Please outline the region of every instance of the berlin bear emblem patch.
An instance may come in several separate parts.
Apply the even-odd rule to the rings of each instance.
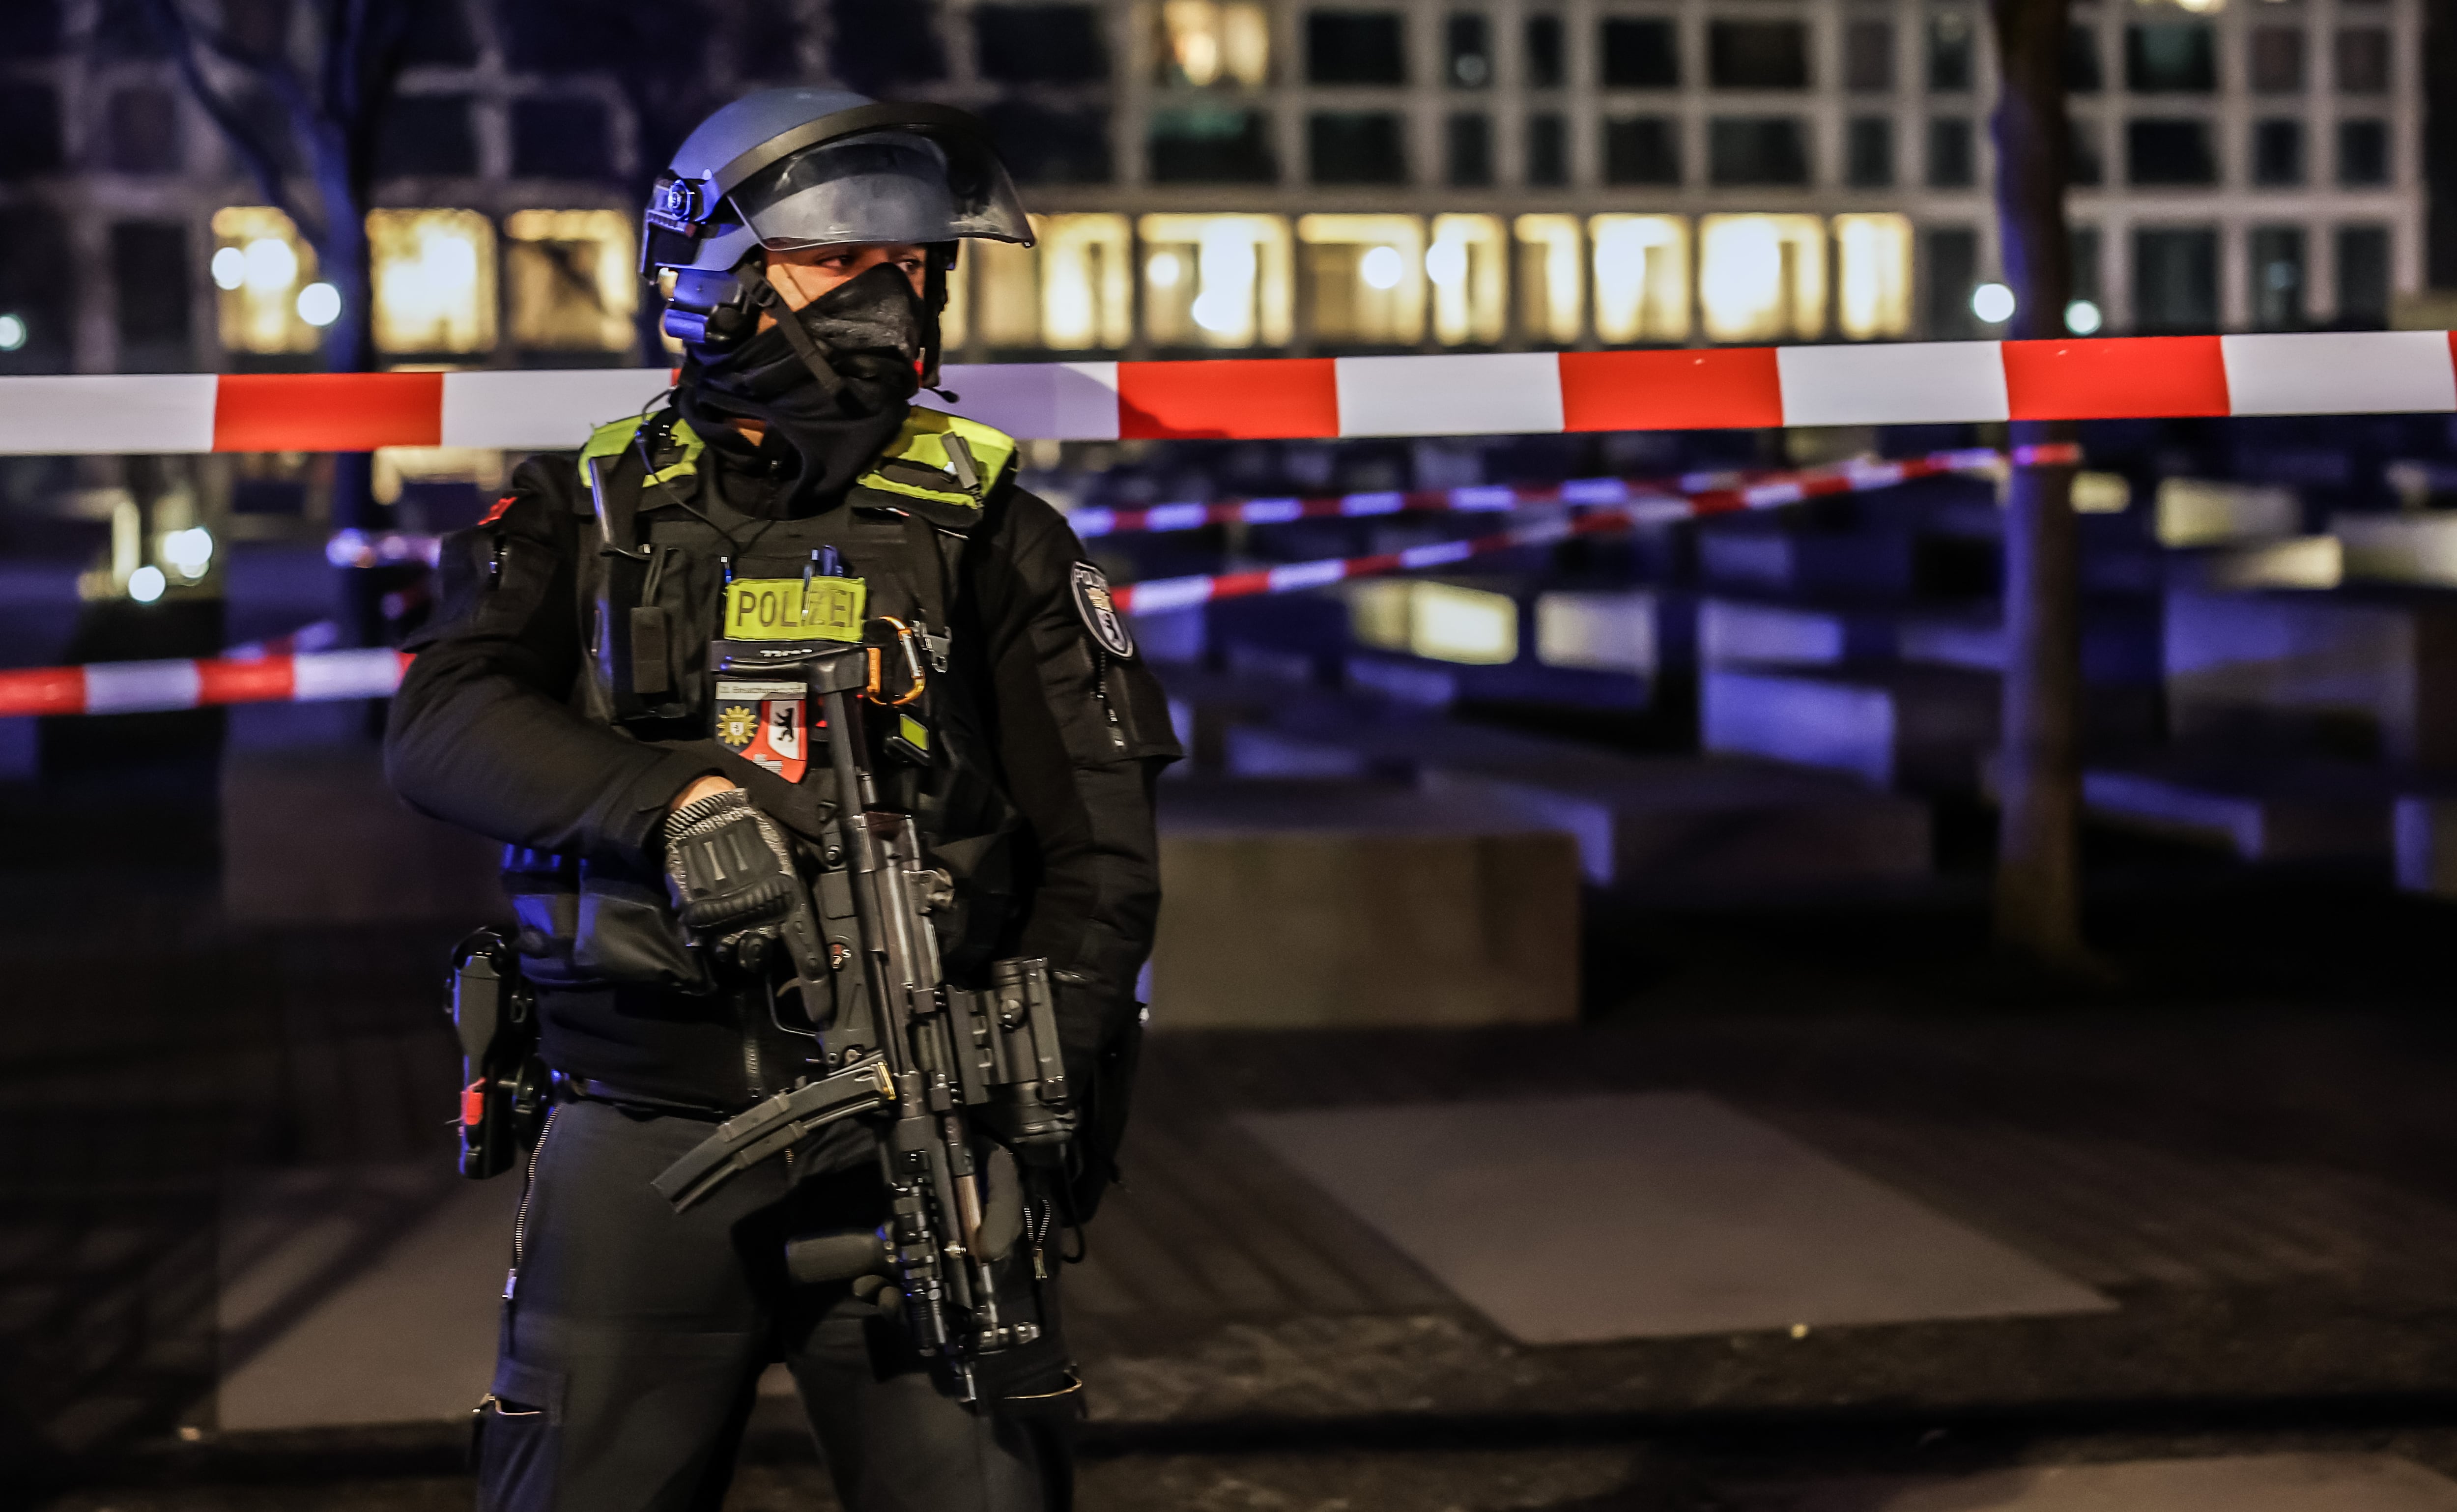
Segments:
[[[1072,567],[1070,582],[1074,603],[1089,633],[1098,645],[1123,660],[1135,656],[1135,644],[1122,615],[1117,611],[1110,590],[1102,571],[1090,563],[1079,562]]]

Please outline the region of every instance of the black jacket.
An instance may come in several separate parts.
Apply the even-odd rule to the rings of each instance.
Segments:
[[[1139,657],[1121,661],[1101,651],[1081,615],[1071,579],[1084,549],[1054,507],[1007,482],[990,491],[981,522],[929,563],[933,533],[895,512],[834,504],[800,522],[844,541],[854,572],[879,580],[942,570],[954,681],[964,711],[945,746],[1003,816],[1001,854],[994,868],[966,852],[975,956],[1044,956],[1059,981],[1062,1034],[1077,1075],[1133,1035],[1135,980],[1151,945],[1160,895],[1150,784],[1177,750],[1162,692]],[[597,536],[585,487],[568,456],[528,460],[488,521],[444,543],[439,613],[407,646],[418,653],[392,706],[385,758],[391,783],[418,810],[516,846],[580,860],[604,905],[664,911],[662,927],[680,939],[665,901],[655,837],[671,801],[697,777],[718,773],[748,788],[761,806],[807,835],[824,805],[710,740],[703,694],[688,721],[615,723],[590,715],[588,637]],[[799,1052],[736,992],[589,980],[586,971],[540,991],[545,1056],[559,1070],[655,1099],[735,1108],[786,1085]],[[680,679],[703,679],[722,572],[701,520],[737,521],[791,507],[761,457],[738,445],[711,445],[690,498],[654,509],[668,489],[644,493],[643,522],[691,561],[674,571]]]

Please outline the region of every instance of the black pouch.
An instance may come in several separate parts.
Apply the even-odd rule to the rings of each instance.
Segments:
[[[714,982],[698,954],[691,950],[661,880],[647,880],[567,857],[515,848],[507,851],[504,882],[521,928],[515,942],[525,978],[542,987],[647,986],[697,994],[712,990]]]
[[[645,985],[694,994],[712,991],[715,984],[701,957],[691,949],[661,879],[652,882],[583,863],[577,903],[577,931],[572,953],[573,965],[588,981],[619,985]]]
[[[524,978],[535,984],[555,988],[579,984],[582,980],[572,959],[579,928],[579,864],[576,858],[517,846],[506,846],[501,880],[520,927],[514,942]]]

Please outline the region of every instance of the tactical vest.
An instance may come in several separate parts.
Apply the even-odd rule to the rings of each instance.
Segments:
[[[984,728],[966,673],[979,664],[956,637],[969,611],[960,595],[959,560],[992,491],[1013,468],[1018,444],[992,426],[917,406],[878,459],[853,483],[843,503],[799,520],[744,515],[724,503],[702,441],[672,409],[597,426],[580,453],[574,507],[594,516],[579,532],[577,603],[588,668],[573,699],[583,714],[647,740],[709,740],[714,716],[708,656],[733,583],[800,582],[831,564],[862,585],[863,616],[890,615],[923,630],[932,669],[926,692],[911,714],[925,732],[922,764],[898,768],[882,799],[914,814],[936,860],[958,878],[971,929],[951,921],[945,942],[950,964],[989,948],[1007,891],[1002,843],[1018,818],[995,780]],[[559,884],[533,869],[549,859],[516,860],[506,881],[525,921],[555,915],[564,960],[527,960],[526,969],[547,981],[631,983],[696,992],[711,984],[666,907],[661,879],[581,874],[558,862]],[[832,790],[825,762],[813,762],[803,783]],[[565,901],[548,909],[544,894],[564,889]]]
[[[619,724],[703,717],[706,642],[716,635],[716,618],[700,611],[718,602],[727,579],[804,578],[815,552],[833,549],[870,588],[868,612],[926,623],[942,664],[957,559],[991,491],[1012,466],[1018,444],[993,426],[916,406],[879,458],[850,487],[843,506],[799,521],[739,516],[697,485],[705,443],[671,409],[597,426],[577,459],[586,500],[597,520],[594,581],[584,585],[597,611],[587,630],[592,673],[590,713]],[[909,561],[886,582],[872,582],[870,570],[900,551],[938,565],[935,571]],[[711,513],[734,515],[725,532],[705,523]],[[713,571],[692,574],[686,557]]]

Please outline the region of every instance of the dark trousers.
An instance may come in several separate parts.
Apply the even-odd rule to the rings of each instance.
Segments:
[[[796,1286],[785,1275],[781,1247],[792,1234],[871,1225],[884,1215],[883,1185],[870,1167],[802,1180],[780,1159],[740,1174],[691,1212],[675,1214],[649,1182],[711,1131],[710,1124],[584,1102],[558,1107],[544,1137],[518,1234],[496,1376],[476,1427],[480,1512],[714,1512],[721,1506],[761,1371],[776,1359],[789,1367],[847,1512],[1055,1512],[1066,1504],[1067,1453],[1055,1435],[969,1408],[941,1394],[906,1340],[903,1326],[839,1286]]]

